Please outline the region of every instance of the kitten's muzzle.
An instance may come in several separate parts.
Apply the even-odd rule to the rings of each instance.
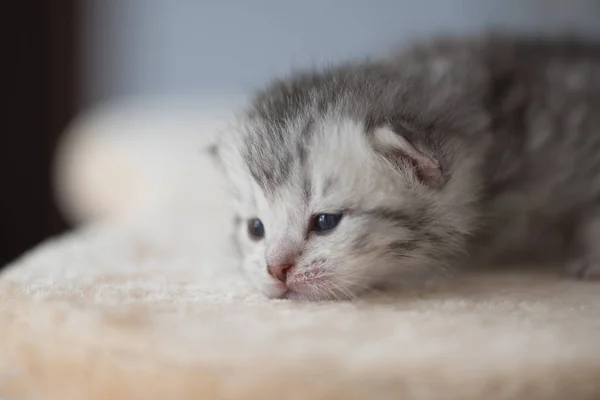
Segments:
[[[278,280],[283,283],[286,283],[288,273],[293,267],[293,265],[283,265],[279,266],[267,266],[267,270],[269,274]]]

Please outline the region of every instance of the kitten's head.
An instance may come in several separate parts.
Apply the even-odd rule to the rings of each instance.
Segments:
[[[452,123],[428,101],[427,107],[396,84],[394,73],[384,67],[367,66],[333,70],[320,74],[298,76],[291,80],[274,84],[255,98],[252,104],[221,139],[218,147],[219,157],[233,190],[237,212],[235,234],[243,259],[243,269],[258,288],[269,297],[313,300],[351,298],[365,290],[407,272],[424,271],[444,266],[451,257],[461,250],[473,221],[476,179],[470,177],[474,162],[451,133]]]

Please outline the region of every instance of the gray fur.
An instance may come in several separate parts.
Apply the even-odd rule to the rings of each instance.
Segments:
[[[248,241],[244,223],[238,223],[236,231],[244,257],[244,269],[267,296],[312,299],[351,297],[380,283],[419,270],[427,271],[463,263],[541,261],[551,257],[573,266],[579,276],[600,266],[599,230],[600,180],[600,44],[571,40],[488,37],[484,39],[438,39],[419,43],[383,59],[352,62],[320,71],[301,73],[275,82],[256,95],[249,107],[221,138],[218,154],[232,185],[241,219],[262,218],[267,233],[259,243]],[[419,174],[419,163],[382,142],[374,132],[385,126],[426,156],[438,161],[443,179],[441,187],[429,187]],[[275,287],[266,271],[265,255],[283,249],[299,253],[290,290]],[[319,212],[344,212],[340,226],[324,236],[309,231],[310,219]]]

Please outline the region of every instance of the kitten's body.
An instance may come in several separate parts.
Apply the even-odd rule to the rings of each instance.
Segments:
[[[321,72],[302,74],[271,85],[257,97],[219,144],[219,153],[235,193],[239,215],[237,233],[244,258],[244,269],[268,296],[312,299],[350,297],[369,287],[413,271],[422,271],[469,262],[561,261],[578,275],[593,276],[600,270],[600,247],[595,246],[600,233],[600,45],[496,38],[481,40],[438,40],[420,44],[383,60],[349,64]],[[311,230],[312,216],[322,213],[342,213],[340,224],[324,235]],[[261,218],[266,232],[259,240],[249,240],[244,220]],[[285,284],[266,273],[267,264],[292,265]]]

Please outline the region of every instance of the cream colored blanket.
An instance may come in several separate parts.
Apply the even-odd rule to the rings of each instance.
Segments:
[[[461,399],[600,399],[600,284],[576,282],[551,273],[498,271],[419,286],[396,293],[378,293],[354,302],[304,303],[268,300],[253,290],[238,273],[228,239],[230,212],[217,175],[197,153],[186,156],[197,120],[170,130],[156,121],[159,116],[133,122],[114,110],[76,124],[77,140],[67,139],[58,176],[64,206],[74,220],[87,224],[67,236],[49,241],[17,261],[0,278],[0,399]],[[100,177],[95,186],[76,185],[87,179]],[[110,191],[109,169],[117,183]],[[172,180],[151,171],[172,174]],[[112,139],[109,131],[122,128]]]

